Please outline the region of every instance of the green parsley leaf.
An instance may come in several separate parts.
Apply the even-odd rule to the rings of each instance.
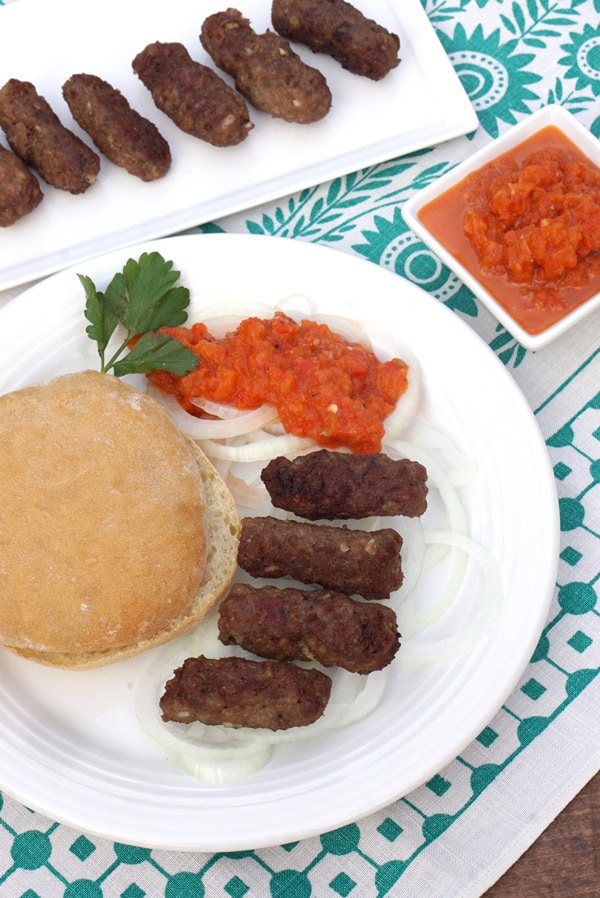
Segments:
[[[115,275],[106,290],[107,299],[123,327],[132,335],[137,335],[166,326],[177,326],[185,322],[187,315],[185,310],[189,304],[189,290],[182,286],[174,287],[181,273],[173,270],[173,262],[167,261],[157,252],[142,254],[138,261],[129,259],[121,272]]]
[[[103,365],[105,351],[109,341],[118,323],[118,320],[104,294],[98,292],[92,280],[86,276],[78,275],[83,286],[86,296],[85,318],[90,322],[86,329],[88,336],[97,343],[101,361]]]
[[[178,375],[184,375],[197,368],[198,360],[195,354],[173,338],[162,334],[145,333],[136,343],[123,360],[114,363],[114,372],[116,376],[134,373],[148,373],[154,370],[165,370]]]
[[[184,376],[200,364],[195,354],[173,338],[154,332],[163,327],[173,327],[185,324],[190,297],[188,288],[177,284],[181,272],[173,270],[173,262],[167,261],[157,252],[141,254],[139,260],[129,259],[121,272],[114,275],[105,292],[100,292],[88,276],[78,275],[86,296],[85,316],[90,323],[86,329],[88,336],[97,343],[103,373],[113,370],[116,376],[137,373],[147,373],[158,369]],[[108,344],[119,324],[125,331],[122,341],[109,360],[105,358]],[[121,358],[134,338],[138,338],[125,357]]]

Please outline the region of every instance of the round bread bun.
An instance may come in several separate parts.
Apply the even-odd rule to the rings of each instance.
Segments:
[[[25,658],[51,666],[80,670],[120,661],[168,641],[193,627],[228,589],[236,569],[240,522],[231,494],[204,453],[176,427],[158,402],[112,375],[87,371],[63,376],[0,397],[0,645]]]

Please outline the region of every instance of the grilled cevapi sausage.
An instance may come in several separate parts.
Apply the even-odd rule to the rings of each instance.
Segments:
[[[89,135],[100,151],[115,164],[144,181],[152,181],[165,175],[170,168],[171,156],[169,145],[154,124],[131,107],[122,93],[100,77],[90,74],[74,74],[63,84],[62,93],[74,119]]]
[[[327,525],[321,525],[267,517],[244,517],[238,554],[238,564],[252,576],[270,578],[290,577],[304,584],[315,584],[349,595],[358,594],[367,599],[385,599],[402,584],[401,556],[402,537],[390,527],[369,532]]]
[[[330,55],[350,72],[379,81],[401,62],[398,56],[400,44],[399,37],[367,17],[355,7],[344,0],[273,0],[271,14],[273,26],[278,33],[290,40],[304,44],[314,51]]]
[[[0,146],[0,227],[9,227],[36,208],[43,199],[43,194],[38,181],[35,176],[18,156],[4,147]]]
[[[76,194],[84,193],[95,181],[100,169],[100,157],[76,135],[63,125],[44,97],[40,96],[32,83],[11,78],[0,90],[0,125],[4,130],[11,149],[27,164],[35,168],[42,179],[52,186]]]
[[[237,90],[256,108],[289,122],[305,124],[321,120],[328,112],[332,103],[331,93],[321,72],[307,65],[291,48],[288,41],[271,31],[258,35],[238,10],[230,8],[207,17],[203,24],[200,36],[201,43],[218,67],[234,78]]]
[[[255,661],[243,658],[231,657],[212,659],[201,656],[197,658],[188,658],[167,683],[160,704],[163,720],[187,723],[198,721],[208,725],[224,725],[234,727],[264,727],[275,730],[309,725],[322,716],[330,696],[332,681],[328,676],[315,669],[305,669],[290,663],[271,661]]]
[[[156,106],[170,118],[182,130],[215,146],[222,147],[237,145],[247,137],[252,126],[246,104],[242,97],[211,69],[193,60],[184,46],[179,43],[153,42],[136,56],[132,63],[134,71],[151,93]]]
[[[427,471],[420,463],[405,459],[393,459],[382,453],[367,455],[360,455],[323,450],[319,450],[293,459],[278,457],[269,462],[260,475],[275,507],[287,510],[309,520],[327,519],[332,520],[396,515],[412,517],[421,516],[427,509]]]
[[[391,663],[399,647],[400,641],[394,610],[377,602],[360,602],[330,590],[306,591],[292,588],[280,589],[274,586],[255,587],[248,584],[235,584],[220,606],[218,626],[220,641],[226,645],[237,645],[256,655],[279,661],[317,661],[325,667],[340,667],[355,673],[366,674],[382,669]]]

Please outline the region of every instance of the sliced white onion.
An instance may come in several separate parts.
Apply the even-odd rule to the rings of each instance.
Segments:
[[[166,646],[146,672],[138,684],[134,697],[135,713],[140,726],[149,737],[175,755],[186,769],[209,782],[234,782],[266,764],[271,756],[269,746],[249,744],[245,746],[238,740],[232,739],[229,733],[224,733],[217,728],[207,727],[197,722],[189,724],[162,721],[159,703],[165,684],[175,671],[192,652],[191,640],[186,636]]]
[[[238,743],[244,747],[235,758],[215,755],[212,759],[199,758],[193,750],[181,750],[180,755],[180,762],[183,769],[192,776],[210,785],[230,785],[243,781],[266,766],[271,758],[273,750],[270,745],[261,745],[257,752],[256,746]]]
[[[134,698],[134,705],[137,719],[140,726],[148,736],[175,756],[182,768],[196,778],[213,785],[231,784],[245,779],[266,765],[271,758],[272,748],[268,744],[252,743],[246,744],[232,737],[233,728],[209,727],[197,721],[190,724],[162,721],[159,702],[166,683],[187,657],[203,654],[211,655],[211,650],[225,649],[217,639],[216,622],[216,612],[212,610],[199,628],[164,647],[147,670],[137,686]]]
[[[298,323],[303,318],[309,317],[314,318],[316,311],[316,306],[315,302],[310,296],[300,293],[291,293],[281,299],[275,306],[273,311],[279,311],[284,313]]]
[[[284,436],[287,432],[281,423],[280,419],[278,419],[271,424],[265,425],[262,429],[265,433],[271,436]],[[249,438],[252,439],[254,435],[248,434]],[[316,442],[314,445],[316,446]]]
[[[226,480],[231,470],[233,462],[226,460],[219,460],[213,459],[212,461],[214,466],[222,480]]]
[[[407,377],[408,387],[399,398],[394,409],[387,417],[384,422],[384,443],[397,439],[408,427],[414,420],[421,402],[422,388],[421,374],[418,365],[409,364]]]
[[[369,337],[371,349],[381,361],[397,358],[405,362],[408,366],[407,380],[408,384],[406,391],[400,396],[395,408],[385,420],[385,441],[390,441],[400,436],[414,420],[421,402],[422,392],[422,378],[420,364],[412,351],[389,335],[390,333],[372,322],[363,322],[362,326]]]
[[[224,459],[239,462],[247,462],[266,461],[278,456],[292,455],[315,445],[312,439],[299,437],[289,434],[285,434],[281,436],[271,436],[239,446],[222,444],[209,440],[198,440],[200,447],[207,456],[212,459]]]
[[[241,410],[232,405],[213,401],[201,396],[189,398],[190,403],[212,417],[224,420],[239,417]]]
[[[467,532],[467,518],[465,509],[456,490],[450,481],[443,468],[431,455],[420,448],[416,443],[399,440],[393,440],[384,444],[384,451],[393,457],[408,458],[423,464],[427,471],[428,484],[438,490],[446,510],[448,529],[463,533]]]
[[[265,499],[265,491],[262,485],[253,485],[238,477],[229,471],[224,478],[225,482],[231,493],[237,505],[247,509],[256,509],[262,504]]]
[[[402,568],[403,578],[401,587],[392,596],[392,604],[397,612],[411,595],[420,579],[423,569],[426,549],[424,532],[421,520],[417,518],[404,518],[399,527],[403,541],[402,546]]]
[[[187,435],[193,439],[200,440],[207,440],[226,439],[246,434],[273,422],[277,419],[277,412],[271,404],[265,404],[256,409],[239,413],[226,419],[199,418],[186,412],[173,395],[153,388],[148,392],[162,404],[175,424]]]
[[[429,532],[428,539],[432,542],[437,542],[456,548],[478,564],[484,578],[484,588],[481,594],[478,608],[469,625],[452,635],[435,640],[406,640],[394,663],[407,668],[429,665],[455,659],[465,654],[489,634],[500,613],[503,602],[504,590],[501,572],[498,563],[490,551],[482,545],[466,535],[453,532]]]
[[[234,300],[230,299],[207,306],[199,310],[199,318],[213,336],[220,338],[229,332],[235,330],[242,320],[250,317],[269,318],[273,317],[273,307],[267,303],[259,300],[245,299]]]
[[[468,563],[468,554],[449,545],[448,541],[433,540],[437,545],[443,545],[446,551],[445,557],[437,560],[437,564],[444,563],[444,578],[443,587],[437,590],[433,600],[429,602],[424,601],[422,596],[420,601],[412,596],[397,610],[399,626],[404,637],[411,637],[422,631],[440,619],[452,606],[457,597],[465,577]],[[428,531],[424,531],[423,535],[425,544],[430,543]],[[423,564],[423,570],[427,569]]]
[[[239,436],[244,436],[250,432],[270,424],[277,419],[277,412],[272,406],[264,404],[260,408],[237,414],[224,420],[195,418],[192,426],[188,425],[188,430],[193,430],[193,438],[199,440],[215,440],[228,439]]]
[[[341,336],[347,341],[358,344],[367,350],[372,351],[371,341],[369,337],[368,330],[362,322],[339,315],[327,314],[319,314],[317,313],[311,316],[311,320],[319,324],[327,326],[329,330]]]
[[[428,426],[422,426],[414,438],[414,443],[438,462],[452,486],[457,487],[465,486],[473,481],[477,474],[478,467],[475,460],[458,449],[454,443],[447,435],[436,429]]]

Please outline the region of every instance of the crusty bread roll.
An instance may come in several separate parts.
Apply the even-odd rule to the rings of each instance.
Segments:
[[[169,640],[191,628],[226,591],[235,573],[240,524],[231,494],[208,459],[173,423],[158,402],[113,376],[86,370],[0,396],[0,644],[23,657],[48,665],[82,670],[121,660]]]

